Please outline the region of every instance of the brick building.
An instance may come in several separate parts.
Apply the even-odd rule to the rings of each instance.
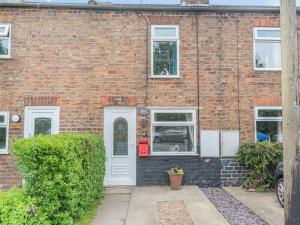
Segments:
[[[184,183],[205,186],[238,185],[245,175],[243,168],[239,166],[234,157],[240,143],[249,140],[281,141],[281,93],[279,7],[261,7],[209,5],[206,0],[184,0],[181,5],[126,5],[100,4],[96,5],[17,3],[0,3],[0,183],[2,188],[21,184],[21,179],[17,171],[10,145],[12,139],[16,137],[26,137],[41,133],[50,134],[62,132],[86,132],[103,133],[107,150],[107,185],[141,185],[164,184],[168,182],[166,170],[174,166],[185,167]],[[141,139],[149,142],[149,157],[139,157],[137,150]]]

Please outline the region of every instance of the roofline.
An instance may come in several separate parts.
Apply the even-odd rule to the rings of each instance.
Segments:
[[[5,7],[28,8],[44,8],[77,9],[88,10],[111,11],[119,11],[156,12],[191,12],[195,13],[200,12],[234,12],[238,13],[251,12],[263,13],[264,12],[279,13],[281,9],[277,6],[241,6],[219,5],[209,5],[187,6],[182,6],[178,4],[177,5],[163,4],[157,5],[159,4],[100,4],[96,5],[80,4],[68,4],[46,3],[0,3],[0,7]],[[300,12],[300,8],[297,8],[297,12]]]

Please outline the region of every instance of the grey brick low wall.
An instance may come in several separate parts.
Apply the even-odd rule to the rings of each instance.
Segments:
[[[184,168],[185,173],[183,182],[184,184],[215,187],[220,186],[220,181],[221,163],[220,158],[201,158],[198,156],[150,156],[146,158],[137,158],[137,186],[152,185],[162,185],[169,184],[169,179],[166,171],[171,168],[176,166]]]
[[[241,186],[244,181],[247,177],[247,170],[242,166],[240,164],[237,160],[236,158],[222,158],[221,161],[221,171],[220,180],[221,186]]]

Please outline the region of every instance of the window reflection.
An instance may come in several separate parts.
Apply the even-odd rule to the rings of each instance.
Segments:
[[[51,134],[51,118],[35,118],[34,129],[34,135],[42,134],[45,135]]]

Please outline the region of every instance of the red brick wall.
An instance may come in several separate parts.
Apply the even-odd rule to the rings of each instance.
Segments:
[[[22,116],[21,128],[10,129],[10,139],[23,136],[24,105],[60,105],[60,131],[80,131],[103,132],[103,107],[109,105],[152,106],[197,107],[196,38],[196,17],[187,13],[152,13],[116,12],[62,9],[0,8],[0,23],[12,23],[12,59],[0,60],[0,110],[6,110],[13,114],[18,114]],[[199,27],[200,77],[200,129],[241,130],[241,141],[254,140],[254,121],[253,108],[255,104],[260,105],[280,104],[281,93],[280,72],[262,72],[253,70],[253,26],[279,26],[279,14],[265,13],[202,13],[198,15]],[[177,24],[180,28],[180,78],[168,79],[146,79],[150,72],[149,24]],[[0,184],[8,186],[21,184],[17,173],[10,153],[9,155],[0,155]],[[142,118],[137,116],[137,138],[144,131],[150,134],[150,117],[148,117],[148,128],[141,128]],[[120,102],[116,100],[116,96],[123,96],[124,101]]]

